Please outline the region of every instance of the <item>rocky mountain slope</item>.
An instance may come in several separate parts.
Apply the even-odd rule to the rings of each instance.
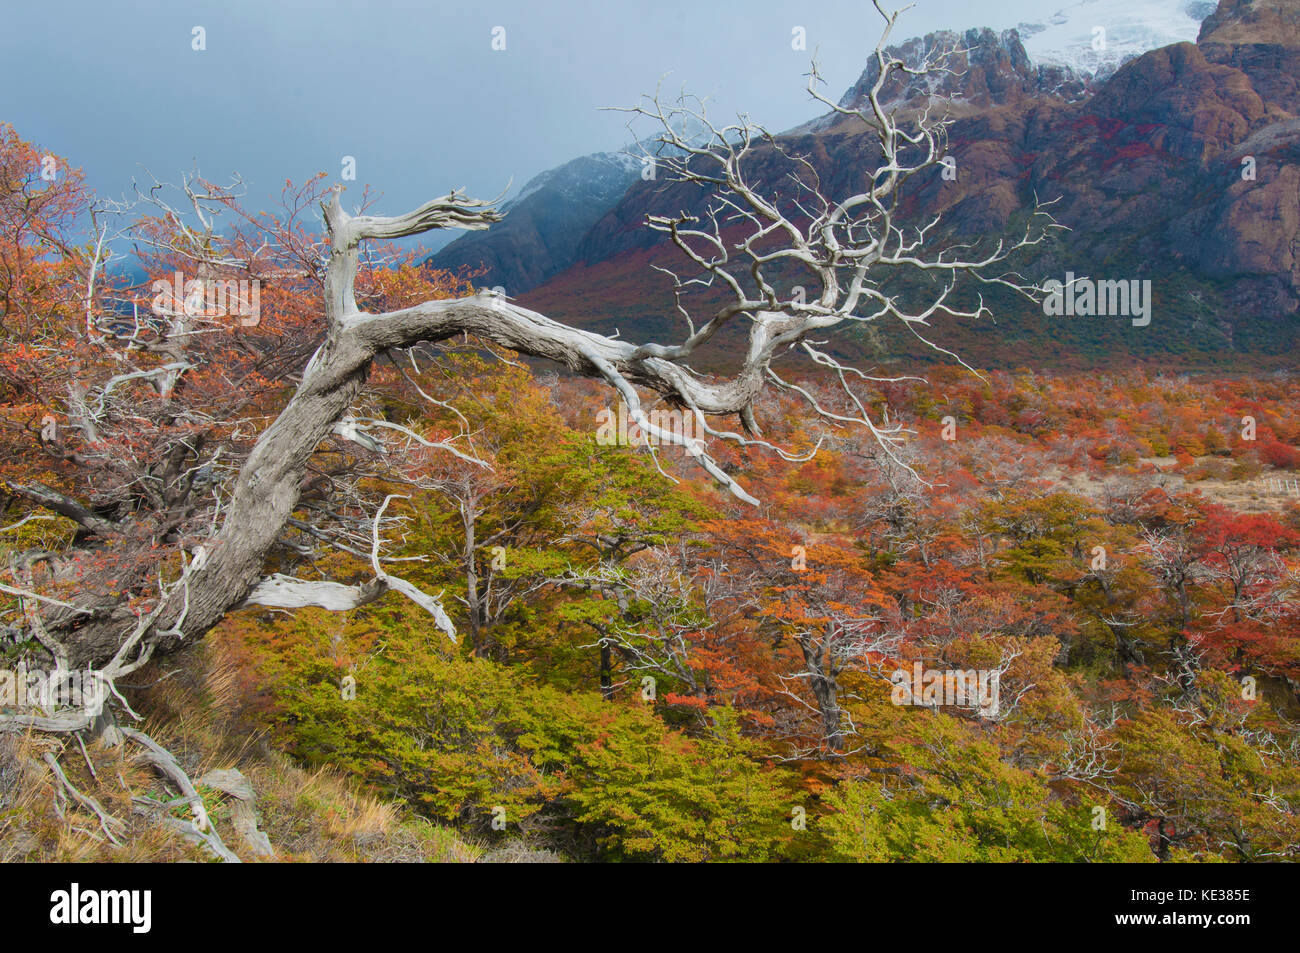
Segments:
[[[901,86],[892,92],[899,106],[942,99],[953,117],[949,151],[958,164],[957,181],[945,181],[937,171],[908,194],[908,208],[919,218],[941,213],[950,237],[991,239],[1013,228],[1037,199],[1056,200],[1052,214],[1070,230],[1020,266],[1028,277],[1062,279],[1066,271],[1110,280],[1152,280],[1153,323],[1141,329],[1119,321],[1048,321],[1041,310],[1018,300],[996,301],[997,327],[951,327],[944,331],[978,361],[1023,360],[1027,348],[1044,360],[1091,364],[1125,353],[1203,364],[1250,352],[1294,363],[1300,279],[1300,14],[1295,0],[1222,0],[1197,39],[1146,52],[1100,82],[1079,79],[1066,70],[1033,64],[1016,32],[971,31],[958,39],[970,49],[964,74],[940,88]],[[667,280],[635,274],[635,267],[677,261],[656,234],[641,226],[647,214],[704,210],[707,194],[667,183],[637,181],[576,245],[574,266],[525,296],[525,302],[572,321],[656,327],[672,319]],[[870,134],[835,117],[823,117],[784,136],[784,149],[809,157],[833,194],[858,184],[873,158]],[[754,156],[751,175],[778,195],[789,165],[774,150]],[[957,36],[940,33],[903,46],[911,54]],[[843,99],[852,104],[873,77],[869,70]]]
[[[632,154],[606,152],[581,157],[532,178],[514,199],[505,204],[506,218],[486,232],[468,232],[426,259],[432,266],[457,272],[466,269],[479,274],[475,282],[484,287],[502,287],[511,295],[534,287],[576,262],[574,253],[583,235],[638,177],[641,164]]]

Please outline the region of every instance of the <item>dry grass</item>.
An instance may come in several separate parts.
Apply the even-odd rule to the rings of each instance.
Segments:
[[[205,855],[166,828],[131,812],[133,793],[155,792],[158,786],[149,771],[130,758],[133,753],[120,748],[108,749],[96,743],[87,746],[84,755],[76,740],[0,733],[0,862],[111,862],[204,860]],[[46,752],[55,756],[69,779],[79,790],[95,798],[108,813],[122,820],[126,826],[118,847],[109,843],[94,814],[56,793],[57,781],[41,760]]]
[[[267,744],[264,727],[250,706],[246,672],[235,653],[216,638],[139,673],[132,694],[145,721],[137,726],[170,750],[195,783],[211,768],[238,768],[256,791],[259,828],[267,835],[279,861],[342,862],[474,862],[483,852],[454,833],[408,814],[400,806],[369,795],[333,771],[306,772]],[[149,768],[134,759],[140,748],[131,742],[110,749],[95,741],[82,749],[75,739],[0,733],[0,862],[145,862],[210,861],[212,855],[155,819],[132,814],[132,796],[168,801],[177,796]],[[41,759],[47,751],[55,756],[71,783],[124,823],[120,847],[109,843],[94,813],[56,793],[57,781]],[[229,803],[222,793],[197,785],[210,817],[228,847],[247,863],[258,859],[231,826]],[[188,808],[172,808],[173,816],[189,819]]]
[[[1107,490],[1124,483],[1143,482],[1153,487],[1162,486],[1171,494],[1197,491],[1211,502],[1230,507],[1242,513],[1283,513],[1300,498],[1295,495],[1274,490],[1268,481],[1274,477],[1296,480],[1296,474],[1285,472],[1263,472],[1250,479],[1234,480],[1216,472],[1215,465],[1224,470],[1230,469],[1230,463],[1214,457],[1202,457],[1196,459],[1196,479],[1188,479],[1188,475],[1169,470],[1175,462],[1173,457],[1144,459],[1138,462],[1153,466],[1162,472],[1136,475],[1114,472],[1100,473],[1064,472],[1058,467],[1048,467],[1043,476],[1074,494],[1098,500],[1103,498]]]
[[[281,760],[281,764],[261,764],[248,775],[259,795],[261,826],[273,843],[287,858],[319,862],[474,862],[482,851],[460,839],[453,831],[404,814],[398,806],[357,791],[344,778],[326,768],[310,774]]]

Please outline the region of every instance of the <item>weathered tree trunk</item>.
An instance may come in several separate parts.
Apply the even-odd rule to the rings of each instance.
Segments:
[[[809,687],[813,694],[821,721],[821,742],[833,756],[844,750],[843,713],[838,701],[838,679],[827,643],[835,636],[831,631],[821,641],[812,635],[801,636],[798,640],[809,678]]]
[[[644,429],[652,427],[630,386],[633,382],[682,397],[705,413],[738,413],[749,404],[763,382],[760,367],[750,365],[734,379],[709,383],[668,360],[647,355],[631,343],[571,328],[489,294],[429,302],[407,309],[374,316],[358,311],[352,292],[359,243],[367,239],[392,239],[438,227],[486,227],[497,215],[452,194],[397,218],[347,217],[336,199],[325,209],[332,250],[325,284],[327,337],[310,362],[290,402],[257,441],[240,472],[219,532],[206,547],[206,561],[170,599],[155,626],[161,651],[203,635],[250,596],[261,579],[268,553],[294,510],[311,456],[358,396],[374,359],[381,353],[468,334],[524,354],[551,359],[577,373],[609,380],[635,407]],[[69,657],[76,664],[98,664],[113,656],[134,617],[123,611],[104,611],[69,639]],[[696,459],[738,495],[748,496],[702,452]],[[761,364],[769,356],[777,341],[766,332],[753,343]],[[305,594],[303,604],[321,604]]]
[[[810,222],[787,219],[783,198],[758,192],[742,167],[760,144],[773,141],[766,130],[747,122],[719,129],[693,110],[667,108],[658,101],[631,110],[663,125],[656,163],[672,180],[712,190],[748,225],[750,241],[724,239],[719,221],[651,216],[646,225],[668,237],[705,282],[725,289],[727,301],[698,324],[677,301],[690,330],[678,344],[638,343],[570,327],[489,294],[429,302],[388,313],[364,314],[356,305],[354,286],[363,242],[390,241],[440,228],[484,229],[501,217],[488,205],[452,192],[401,216],[346,215],[336,192],[324,208],[330,251],[324,282],[325,337],[286,408],[259,438],[239,474],[218,532],[202,546],[202,558],[176,582],[146,626],[123,606],[83,604],[50,615],[74,664],[96,664],[128,650],[175,647],[205,633],[233,608],[246,604],[348,606],[396,588],[430,611],[449,634],[453,629],[439,603],[379,567],[377,520],[372,555],[375,583],[353,587],[262,575],[269,552],[297,506],[310,458],[359,394],[377,355],[464,335],[555,363],[578,375],[604,380],[618,393],[641,432],[663,444],[680,444],[712,478],[746,503],[758,504],[709,454],[707,442],[657,427],[644,411],[638,386],[655,392],[690,415],[708,437],[743,446],[760,445],[790,461],[804,458],[762,440],[752,405],[764,387],[773,386],[806,399],[812,412],[835,425],[861,425],[887,449],[903,439],[897,424],[881,431],[870,419],[849,381],[865,377],[818,347],[834,330],[884,318],[898,319],[917,336],[934,314],[976,318],[989,312],[983,303],[968,313],[948,301],[960,275],[1038,297],[1043,289],[982,272],[1048,235],[1054,223],[1040,207],[1019,239],[998,242],[987,254],[922,256],[931,225],[906,228],[896,219],[902,182],[942,161],[946,121],[924,114],[895,119],[880,103],[891,73],[905,64],[886,49],[898,15],[881,12],[886,24],[876,50],[881,68],[867,108],[850,108],[823,97],[814,65],[807,91],[835,112],[875,131],[881,156],[863,191],[837,200],[821,194],[812,182],[800,207]],[[775,372],[771,362],[784,353],[801,354],[839,379],[851,411],[837,412]],[[745,323],[747,344],[731,375],[705,377],[686,364],[728,324]],[[923,310],[907,311],[880,287],[883,276],[912,269],[943,278],[943,288]],[[764,271],[778,260],[803,269],[814,293],[782,295]],[[915,74],[947,71],[952,52],[936,51],[908,69]],[[709,141],[684,138],[673,122],[688,114],[704,125]],[[717,429],[706,419],[732,416],[742,425],[735,431]],[[85,527],[95,520],[82,506],[79,521]]]

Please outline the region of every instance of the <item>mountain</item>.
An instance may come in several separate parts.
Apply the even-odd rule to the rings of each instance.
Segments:
[[[1292,0],[1226,0],[1202,25],[1198,44],[1210,60],[1230,66],[1248,74],[1263,98],[1300,116],[1300,26],[1300,6]]]
[[[1206,0],[1081,0],[1061,9],[1044,21],[1021,23],[1017,28],[1028,56],[1036,65],[1068,68],[1077,75],[1105,79],[1126,62],[1150,50],[1196,39],[1201,21],[1214,11],[1215,4]]]
[[[428,257],[425,261],[436,268],[459,272],[463,269],[481,273],[474,281],[482,287],[502,287],[511,295],[530,289],[575,263],[574,253],[582,236],[640,175],[641,161],[633,154],[605,152],[583,156],[533,177],[514,199],[504,205],[505,218],[488,230],[467,233]]]
[[[938,89],[905,84],[890,92],[897,107],[910,108],[941,99],[950,107],[949,151],[960,170],[955,183],[936,174],[912,182],[904,206],[918,222],[941,213],[947,240],[993,240],[1021,226],[1036,198],[1055,201],[1051,213],[1070,230],[1016,263],[1023,275],[1062,280],[1067,271],[1107,280],[1152,280],[1153,324],[1137,329],[1122,321],[1052,321],[1024,299],[990,297],[997,324],[949,321],[935,333],[969,359],[996,366],[1034,356],[1046,363],[1095,366],[1127,355],[1198,366],[1223,361],[1298,362],[1296,309],[1300,304],[1300,27],[1295,0],[1223,0],[1206,21],[1196,43],[1178,42],[1131,59],[1106,78],[1079,80],[1070,69],[1034,64],[1016,32],[972,31],[961,36],[970,67]],[[579,242],[574,266],[523,296],[526,304],[565,320],[659,336],[677,328],[668,279],[648,266],[681,266],[678,255],[642,224],[646,215],[704,211],[709,196],[692,185],[637,181]],[[832,113],[780,137],[783,151],[808,157],[832,195],[860,186],[876,149],[870,132]],[[780,197],[792,167],[778,150],[763,148],[752,157],[751,178]],[[857,342],[884,362],[920,353],[881,325]],[[956,34],[933,34],[899,48],[907,58],[952,39]],[[869,68],[843,99],[852,104],[874,77]],[[705,310],[711,301],[705,292],[696,302]]]
[[[1088,81],[1068,68],[1053,65],[1043,66],[1031,62],[1015,29],[997,33],[988,29],[972,29],[963,33],[940,31],[909,40],[889,49],[915,68],[928,57],[948,53],[949,72],[920,76],[896,72],[882,89],[882,106],[936,107],[951,118],[970,115],[992,107],[1018,103],[1038,97],[1072,101],[1083,98],[1089,90]],[[878,66],[873,57],[857,82],[837,102],[841,108],[870,110],[869,93],[878,78]],[[835,112],[792,129],[787,135],[844,131],[851,123]]]
[[[932,98],[944,98],[944,107],[951,115],[966,115],[984,108],[1040,98],[1080,99],[1088,93],[1096,65],[1089,60],[1092,21],[1099,19],[1114,25],[1110,58],[1115,63],[1172,39],[1194,39],[1199,21],[1192,16],[1209,14],[1214,5],[1200,0],[1085,0],[1061,11],[1045,23],[1022,24],[1019,31],[970,30],[965,33],[941,32],[908,41],[896,48],[911,59],[935,45],[971,51],[958,58],[960,72],[926,88]],[[465,234],[425,259],[433,267],[478,273],[478,284],[503,287],[514,296],[531,290],[580,261],[599,261],[611,254],[652,245],[659,237],[643,228],[641,218],[627,218],[617,207],[625,192],[639,180],[640,164],[628,153],[607,152],[581,157],[534,177],[506,207],[507,219],[486,231]],[[835,115],[811,121],[789,134],[837,132],[844,126]],[[871,64],[860,81],[844,94],[842,105],[858,105],[874,77]],[[915,100],[918,92],[915,78],[909,86],[892,89],[890,95]],[[1027,32],[1035,35],[1030,44],[1022,45],[1019,38]]]

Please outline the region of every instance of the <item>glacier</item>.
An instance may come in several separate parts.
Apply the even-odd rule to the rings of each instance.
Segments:
[[[1042,22],[1021,22],[1017,28],[1026,51],[1036,65],[1068,67],[1078,75],[1104,80],[1125,62],[1150,50],[1178,42],[1195,42],[1203,19],[1215,10],[1216,4],[1207,0],[1080,0],[1063,8]]]

